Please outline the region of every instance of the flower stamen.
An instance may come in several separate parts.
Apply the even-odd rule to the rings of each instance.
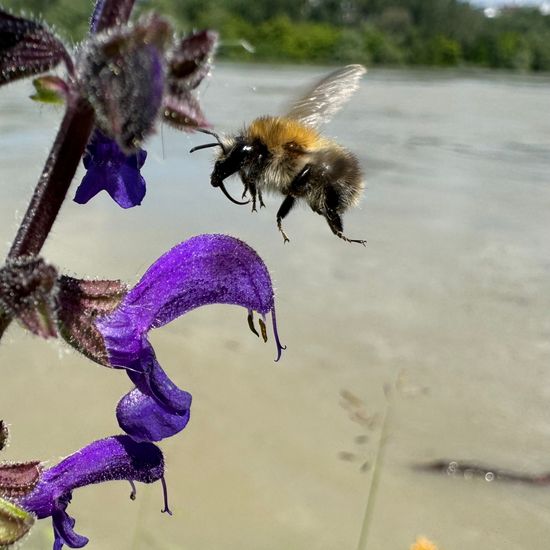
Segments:
[[[264,320],[260,318],[258,321],[259,323],[262,336],[262,337],[265,343],[268,339],[267,336],[267,329]]]
[[[249,310],[247,319],[249,328],[250,328],[251,332],[257,336],[258,337],[260,336],[254,325],[253,311]]]
[[[167,485],[164,476],[160,477],[162,485],[163,491],[164,507],[161,511],[161,513],[167,513],[171,516],[173,515],[172,512],[169,507],[168,500],[168,496]]]
[[[135,483],[134,484],[133,480],[129,479],[128,481],[131,487],[131,491],[130,496],[129,495],[130,500],[135,501],[136,499],[137,493],[137,489]]]
[[[274,362],[278,362],[282,354],[282,350],[286,350],[287,347],[281,343],[278,333],[276,318],[275,309],[274,306],[271,311],[273,331],[274,337],[276,343],[277,351],[277,357]]]

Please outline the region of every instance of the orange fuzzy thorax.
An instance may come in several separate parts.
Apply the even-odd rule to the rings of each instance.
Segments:
[[[305,151],[311,151],[319,148],[325,143],[324,139],[320,137],[317,131],[293,119],[281,117],[264,116],[256,119],[252,122],[246,130],[247,137],[252,140],[257,139],[261,140],[267,147],[270,151],[275,152],[286,144],[292,142]]]

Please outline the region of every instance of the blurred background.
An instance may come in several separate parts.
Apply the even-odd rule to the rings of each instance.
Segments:
[[[512,69],[523,71],[550,71],[550,2],[546,0],[478,0],[472,3],[455,0],[273,0],[266,1],[232,0],[138,0],[137,6],[142,10],[156,9],[172,16],[180,29],[215,28],[221,33],[222,43],[218,58],[248,61],[280,61],[296,63],[363,63],[369,65],[414,66],[471,66]],[[82,38],[87,31],[91,1],[87,0],[3,0],[3,6],[43,15],[45,19],[56,26],[61,34],[76,40]]]
[[[168,248],[197,233],[231,233],[252,245],[266,261],[275,281],[280,335],[288,348],[277,365],[272,339],[265,345],[249,332],[244,311],[228,306],[204,307],[150,334],[160,362],[179,386],[193,393],[192,419],[183,433],[163,443],[173,517],[163,516],[160,486],[138,486],[138,501],[129,501],[129,485],[119,482],[76,490],[70,510],[92,549],[309,550],[407,550],[418,534],[427,535],[442,549],[547,550],[550,533],[549,487],[427,474],[414,467],[437,459],[466,460],[531,475],[550,471],[550,77],[547,73],[550,20],[543,5],[475,5],[450,1],[197,2],[163,0],[139,5],[169,11],[183,31],[204,26],[221,29],[219,58],[199,94],[204,111],[218,132],[233,132],[258,115],[281,112],[291,99],[341,62],[366,62],[370,69],[350,102],[326,128],[326,133],[356,153],[364,170],[367,186],[362,205],[344,218],[348,236],[368,239],[367,249],[335,239],[322,219],[304,208],[291,212],[285,227],[292,241],[284,246],[274,220],[280,197],[266,197],[267,208],[255,214],[228,202],[209,182],[213,156],[208,150],[188,155],[189,148],[208,141],[207,136],[178,133],[163,125],[147,145],[147,195],[141,207],[122,211],[103,193],[83,207],[67,200],[42,253],[63,272],[80,277],[122,278],[132,284]],[[98,438],[119,432],[113,408],[130,386],[125,375],[96,366],[58,342],[39,341],[13,323],[0,345],[0,416],[11,424],[11,445],[0,458],[7,460],[45,459],[51,463]],[[27,100],[33,89],[28,81],[0,89],[0,253],[5,255],[27,205],[63,111]],[[3,3],[41,13],[74,40],[85,33],[91,2],[53,1]],[[386,432],[367,546],[357,547],[386,417]],[[51,527],[45,520],[31,533],[26,548],[43,550],[51,544]],[[241,186],[235,178],[227,186],[236,197]],[[70,195],[84,174],[80,168]]]

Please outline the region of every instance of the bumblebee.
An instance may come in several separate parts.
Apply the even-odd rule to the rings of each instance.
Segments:
[[[329,120],[349,99],[358,87],[360,79],[367,71],[362,65],[348,65],[331,73],[316,84],[302,97],[292,104],[285,116],[263,116],[254,120],[238,134],[230,136],[220,136],[208,130],[199,130],[215,137],[216,142],[194,147],[191,152],[210,147],[220,148],[211,177],[212,186],[219,187],[229,200],[240,205],[252,203],[252,210],[256,211],[257,202],[264,207],[262,192],[281,193],[285,197],[276,215],[277,225],[286,244],[289,240],[282,226],[282,220],[286,217],[298,200],[304,200],[313,211],[324,217],[333,233],[344,241],[365,244],[365,240],[347,238],[343,232],[342,214],[350,207],[358,203],[364,187],[363,179],[357,158],[342,146],[320,134],[317,127]],[[235,173],[239,174],[244,186],[243,199],[249,194],[251,200],[243,202],[235,200],[224,187],[224,180]]]

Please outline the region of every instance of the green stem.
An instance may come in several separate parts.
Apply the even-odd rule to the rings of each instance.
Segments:
[[[371,482],[367,499],[364,516],[358,543],[357,550],[367,550],[367,544],[375,506],[376,499],[380,481],[381,473],[385,455],[386,445],[388,438],[388,428],[390,424],[390,418],[392,410],[391,392],[387,398],[381,430],[379,442],[373,466]],[[389,391],[395,391],[394,387]]]

